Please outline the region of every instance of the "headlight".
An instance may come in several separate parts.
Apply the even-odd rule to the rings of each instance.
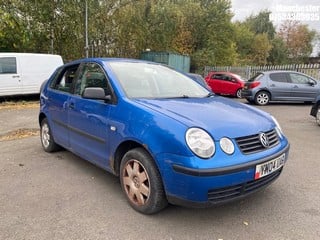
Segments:
[[[276,119],[272,116],[271,117],[274,122],[276,126],[276,130],[280,138],[281,136],[282,138],[283,133],[280,125]]]
[[[186,141],[188,146],[192,151],[193,153],[201,158],[208,158],[212,157],[215,152],[215,147],[214,142],[210,135],[206,132],[204,130],[197,128],[190,128],[186,133]]]
[[[233,142],[228,138],[225,137],[220,139],[220,146],[221,148],[225,153],[230,155],[234,153],[234,148],[235,150]]]

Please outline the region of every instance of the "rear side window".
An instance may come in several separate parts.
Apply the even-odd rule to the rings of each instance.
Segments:
[[[3,57],[1,58],[0,59],[0,74],[15,74],[17,73],[16,58],[14,57]]]
[[[258,73],[256,74],[247,81],[249,82],[253,82],[258,80],[263,77],[264,74],[262,73]]]
[[[286,73],[271,73],[270,76],[270,78],[272,81],[281,82],[287,83],[288,81],[286,75]]]
[[[78,64],[76,65],[67,67],[67,68],[61,70],[60,73],[52,83],[50,87],[57,90],[64,92],[72,92],[73,83],[75,78],[76,73],[79,66]]]

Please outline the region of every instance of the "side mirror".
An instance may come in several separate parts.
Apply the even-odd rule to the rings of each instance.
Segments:
[[[83,98],[92,99],[102,100],[106,101],[110,101],[111,99],[111,95],[105,95],[105,92],[103,88],[95,87],[88,87],[87,89],[86,87],[82,95]]]
[[[308,84],[309,82],[309,85],[313,86],[316,85],[316,82],[312,80],[309,80]]]

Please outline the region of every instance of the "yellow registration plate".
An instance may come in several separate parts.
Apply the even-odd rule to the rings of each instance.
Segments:
[[[274,172],[283,166],[285,162],[285,154],[282,154],[282,155],[276,158],[264,163],[256,165],[255,178],[255,180],[261,178],[270,174]]]

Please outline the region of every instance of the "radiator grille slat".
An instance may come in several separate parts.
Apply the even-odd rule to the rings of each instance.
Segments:
[[[278,135],[275,129],[269,131],[265,132],[266,135],[269,140],[269,147],[267,148],[262,145],[259,134],[236,138],[236,140],[237,144],[242,152],[242,153],[246,154],[250,154],[266,150],[266,149],[271,148],[275,146],[280,143]]]

